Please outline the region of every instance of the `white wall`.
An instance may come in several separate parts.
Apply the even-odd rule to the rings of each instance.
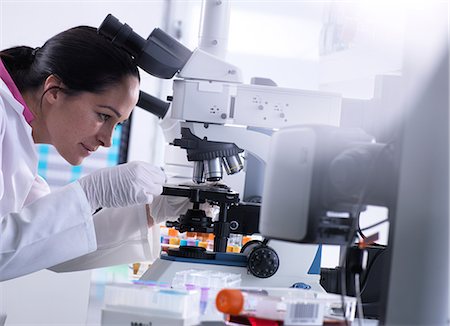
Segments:
[[[68,28],[80,25],[90,25],[96,27],[101,23],[108,13],[112,13],[120,20],[129,24],[138,33],[146,38],[154,28],[161,25],[165,2],[164,0],[116,1],[92,1],[88,0],[74,1],[32,1],[14,1],[0,0],[0,49],[18,45],[40,46],[50,37]],[[8,312],[7,325],[85,325],[89,289],[90,272],[82,272],[63,274],[58,274],[48,271],[42,271],[0,284],[0,310],[4,309]],[[132,137],[140,142],[133,149],[137,158],[148,161],[152,161],[152,152],[151,139],[155,132],[155,121],[146,113],[138,112],[134,120],[137,126],[133,132]],[[157,80],[142,74],[142,89],[150,93],[157,92]]]
[[[227,60],[241,68],[246,83],[250,83],[250,78],[255,76],[273,78],[280,86],[295,88],[318,89],[318,64],[319,58],[318,45],[321,26],[323,3],[319,2],[289,1],[245,1],[231,0],[230,13],[230,22]],[[188,1],[175,1],[173,7],[174,15],[172,19],[181,21],[182,31],[182,42],[191,49],[197,47],[202,6],[200,0],[192,0]]]

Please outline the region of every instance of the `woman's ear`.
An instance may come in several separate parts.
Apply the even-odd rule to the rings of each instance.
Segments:
[[[59,91],[63,88],[63,84],[61,80],[55,75],[54,76],[53,74],[48,76],[44,83],[43,92],[43,99],[45,99],[48,103],[52,104],[56,102],[60,93]]]

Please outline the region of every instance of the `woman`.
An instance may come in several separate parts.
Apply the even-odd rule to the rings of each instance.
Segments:
[[[83,269],[150,259],[158,254],[158,239],[154,237],[154,247],[148,245],[148,227],[162,220],[153,221],[148,204],[161,193],[165,177],[161,169],[142,162],[135,162],[97,171],[55,192],[50,193],[48,186],[37,174],[38,158],[34,143],[52,144],[63,158],[73,165],[77,165],[101,146],[110,147],[113,128],[128,118],[138,99],[140,81],[137,66],[129,55],[96,33],[94,28],[81,26],[67,30],[49,39],[41,48],[15,47],[0,52],[0,222],[0,280],[5,280],[46,268],[62,271]],[[104,208],[99,213],[92,215],[100,207]]]

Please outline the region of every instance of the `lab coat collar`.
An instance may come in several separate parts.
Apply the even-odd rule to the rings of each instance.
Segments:
[[[32,129],[31,125],[27,123],[24,116],[23,117],[23,112],[24,108],[23,107],[13,96],[11,92],[7,86],[1,78],[0,79],[0,102],[2,100],[9,105],[9,107],[13,109],[20,118],[21,118],[22,124],[31,142],[34,143],[32,136]],[[0,104],[0,110],[1,108],[1,102]]]
[[[32,120],[33,122],[34,117],[31,111],[26,104],[26,103],[17,87],[14,82],[12,78],[6,69],[1,59],[0,60],[0,77],[6,86],[13,97],[22,105],[23,109],[22,113],[26,120],[29,125],[31,125]]]

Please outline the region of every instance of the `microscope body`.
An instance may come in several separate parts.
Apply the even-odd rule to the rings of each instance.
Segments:
[[[169,184],[175,185],[165,187],[166,194],[187,197],[193,204],[194,216],[205,222],[201,227],[220,235],[220,244],[214,245],[218,251],[223,251],[227,233],[232,231],[233,218],[228,212],[236,213],[236,207],[244,207],[247,202],[255,202],[256,208],[263,200],[262,195],[265,166],[269,160],[268,150],[272,133],[281,128],[301,124],[339,125],[341,109],[341,96],[333,93],[291,89],[278,87],[270,79],[254,78],[251,84],[243,84],[240,69],[201,49],[191,51],[160,30],[154,30],[146,41],[112,16],[108,16],[98,30],[115,44],[125,49],[133,55],[141,68],[153,75],[162,78],[171,78],[176,74],[174,84],[170,114],[164,114],[168,104],[155,101],[143,101],[151,106],[146,110],[164,115],[161,125],[166,141],[171,143],[166,146],[165,159],[165,168]],[[301,250],[291,248],[292,244],[281,241],[270,241],[273,251],[267,252],[265,247],[253,250],[261,249],[263,260],[259,259],[261,266],[265,266],[265,257],[270,257],[279,267],[275,275],[264,272],[259,277],[257,271],[251,275],[247,265],[250,259],[233,266],[213,265],[203,266],[201,259],[180,263],[157,260],[144,275],[143,279],[170,281],[177,270],[193,268],[192,263],[202,268],[223,270],[227,268],[246,276],[243,285],[259,285],[263,275],[267,280],[263,284],[269,286],[290,286],[293,282],[301,280],[311,272],[311,266],[315,265],[315,282],[317,286],[320,263],[320,251],[316,245],[304,245]],[[215,225],[198,211],[203,201],[220,206],[219,221]],[[223,188],[218,189],[216,184],[222,180],[234,197],[230,201],[228,197],[216,198]],[[179,219],[178,229],[188,229],[195,220],[184,217],[192,217],[192,212]],[[259,210],[244,208],[242,222],[251,213],[259,218]],[[239,232],[259,232],[240,227]],[[205,181],[207,189],[198,189]],[[187,189],[178,187],[189,182]],[[230,175],[223,175],[223,167]]]
[[[178,76],[186,78],[175,80],[173,86],[173,98],[170,114],[161,123],[167,142],[165,156],[165,170],[169,178],[167,183],[176,184],[189,183],[195,188],[194,184],[216,184],[220,182],[239,194],[239,202],[227,206],[226,222],[229,227],[229,232],[245,234],[259,233],[259,212],[263,194],[265,166],[270,159],[269,148],[273,132],[281,128],[301,124],[340,125],[341,96],[332,93],[290,89],[277,87],[274,83],[259,79],[254,82],[265,82],[265,85],[250,84],[246,85],[238,82],[205,80],[190,78],[182,70]],[[276,256],[279,266],[275,274],[263,280],[265,285],[280,286],[289,286],[301,280],[319,290],[318,276],[320,265],[320,251],[317,245],[302,245],[301,250],[291,248],[300,246],[282,241],[271,240],[269,244]],[[167,269],[173,269],[175,264],[170,261],[170,268],[166,266],[168,262],[161,260],[154,266],[153,273],[143,277],[151,278],[157,275],[169,278]],[[243,282],[248,285],[257,286],[262,279],[248,273],[238,272],[245,276]],[[230,171],[229,164],[230,159],[235,162],[240,160],[240,167]],[[177,268],[187,268],[183,261]],[[227,266],[232,269],[237,267]]]
[[[184,77],[173,81],[173,99],[169,118],[165,118],[161,123],[167,142],[182,138],[181,131],[185,128],[189,129],[192,134],[204,140],[232,144],[243,150],[238,155],[243,158],[243,170],[235,175],[223,177],[224,182],[234,190],[240,193],[242,200],[262,195],[262,184],[259,190],[254,190],[251,184],[258,183],[256,176],[249,179],[246,175],[253,167],[247,169],[248,165],[260,165],[256,169],[261,170],[258,177],[262,178],[264,167],[268,158],[268,149],[273,131],[285,127],[301,124],[323,124],[335,126],[339,125],[341,106],[341,96],[333,93],[291,89],[278,87],[268,79],[254,78],[251,82],[264,84],[244,84],[239,81],[218,80],[220,76],[208,76],[217,80],[194,79],[195,75],[191,76],[186,73],[183,68],[177,77]],[[200,159],[190,158],[188,149],[188,156],[186,161],[186,153],[173,146],[168,146],[165,153],[166,170],[170,176],[178,174],[177,179],[182,173],[193,175],[192,181],[196,182],[195,172],[181,171],[181,166],[190,169],[196,168]],[[217,155],[220,160],[228,157]],[[224,70],[238,70],[230,67]]]

